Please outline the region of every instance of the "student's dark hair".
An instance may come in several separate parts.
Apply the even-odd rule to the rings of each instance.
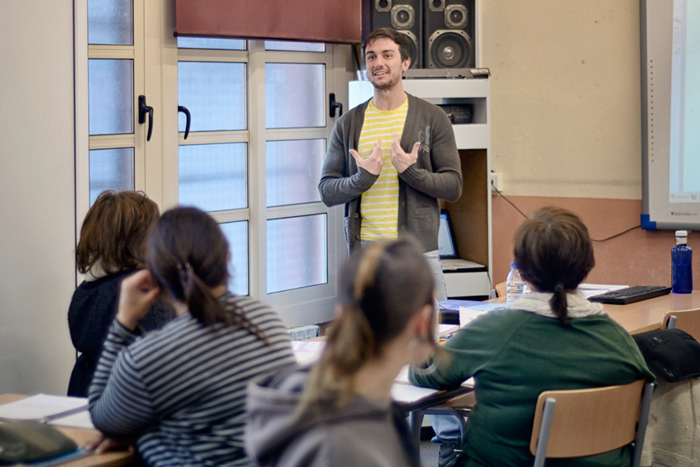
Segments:
[[[302,412],[320,399],[322,395],[330,393],[338,397],[333,400],[338,406],[347,403],[355,393],[352,376],[368,361],[381,355],[386,345],[403,332],[410,320],[424,306],[433,304],[434,281],[428,264],[417,243],[408,237],[393,241],[373,242],[362,250],[351,255],[341,271],[339,287],[339,303],[342,308],[342,314],[332,327],[324,350],[319,361],[312,370],[298,411]],[[435,336],[431,333],[425,338],[432,340]]]
[[[212,294],[211,289],[228,283],[229,246],[224,234],[215,220],[205,212],[193,207],[178,207],[166,211],[157,222],[152,231],[148,242],[147,257],[148,268],[159,286],[163,288],[176,300],[186,304],[190,313],[202,324],[209,326],[219,323],[238,326],[266,341],[264,335],[246,316],[241,310],[235,309],[231,312],[226,310],[219,299]]]
[[[142,192],[128,191],[117,192],[109,190],[101,193],[88,211],[81,228],[80,239],[75,253],[78,270],[85,275],[99,260],[105,272],[112,273],[136,268],[145,263],[144,244],[147,234],[159,215],[158,206]]]
[[[553,207],[546,207],[535,211],[519,228],[514,239],[514,254],[515,264],[523,279],[529,283],[539,292],[549,292],[554,293],[549,303],[553,312],[564,326],[568,326],[566,294],[574,291],[585,278],[595,265],[593,246],[586,227],[577,215],[564,209]]]
[[[410,58],[410,40],[408,36],[394,29],[386,27],[382,27],[374,30],[362,41],[363,56],[367,46],[377,39],[385,38],[391,40],[398,45],[399,50],[402,62],[403,62]]]

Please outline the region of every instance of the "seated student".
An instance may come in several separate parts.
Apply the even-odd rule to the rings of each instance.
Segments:
[[[71,339],[75,348],[80,354],[73,368],[68,389],[68,396],[87,397],[90,383],[110,325],[116,313],[119,285],[122,279],[144,264],[144,241],[148,231],[159,216],[158,206],[143,193],[132,191],[117,192],[109,190],[100,194],[88,212],[82,225],[79,243],[76,249],[76,262],[79,271],[85,275],[85,279],[74,292],[68,312],[68,320]],[[146,330],[158,329],[174,317],[173,311],[160,301],[139,324]]]
[[[627,332],[603,312],[603,305],[587,301],[575,292],[594,265],[593,247],[586,227],[576,215],[563,209],[543,208],[533,213],[519,228],[515,237],[514,254],[515,264],[533,292],[510,305],[510,309],[491,312],[476,319],[450,339],[444,346],[451,359],[435,357],[426,368],[411,369],[410,378],[417,385],[438,388],[453,388],[474,375],[477,405],[469,416],[463,452],[455,465],[478,466],[532,466],[534,458],[528,449],[538,394],[546,390],[588,388],[631,383],[640,379],[653,379],[635,343]],[[547,466],[630,466],[630,449],[624,448],[600,455],[581,459],[547,460]]]
[[[338,319],[333,325],[326,345],[318,363],[311,368],[298,368],[252,382],[249,386],[246,444],[249,453],[259,465],[285,467],[354,466],[419,466],[418,454],[408,434],[404,414],[400,414],[392,405],[390,391],[395,378],[404,365],[423,362],[435,346],[435,311],[433,301],[434,282],[428,265],[418,245],[413,240],[401,239],[389,242],[375,242],[352,255],[343,267],[339,284]]]
[[[246,385],[251,378],[295,363],[287,330],[273,310],[250,297],[234,295],[227,290],[229,275],[227,266],[230,256],[228,242],[214,218],[196,208],[178,207],[164,213],[155,226],[148,240],[147,255],[148,269],[137,272],[122,282],[117,315],[110,328],[90,390],[90,412],[94,425],[107,439],[99,439],[85,446],[102,452],[117,440],[136,439],[139,453],[150,466],[250,465],[243,447]],[[148,313],[153,302],[162,292],[171,303],[178,317],[161,329],[140,337],[136,324]]]

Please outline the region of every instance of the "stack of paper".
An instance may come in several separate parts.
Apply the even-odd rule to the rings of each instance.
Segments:
[[[88,402],[87,398],[68,397],[40,394],[0,406],[0,421],[35,420],[56,425],[87,429],[94,429],[87,410]]]

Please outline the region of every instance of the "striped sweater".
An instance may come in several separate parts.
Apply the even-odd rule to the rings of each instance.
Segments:
[[[160,330],[141,337],[128,330],[115,320],[112,324],[89,392],[90,412],[95,427],[107,436],[115,438],[138,438],[138,451],[150,466],[225,466],[253,465],[244,452],[245,401],[247,381],[259,375],[295,363],[287,331],[276,313],[265,305],[248,297],[237,296],[227,293],[221,299],[228,310],[238,307],[268,338],[270,346],[242,328],[218,324],[207,328],[188,313],[181,315]]]

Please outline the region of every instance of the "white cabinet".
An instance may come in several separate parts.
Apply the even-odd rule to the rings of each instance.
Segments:
[[[477,78],[473,79],[403,79],[403,87],[406,92],[435,104],[472,104],[472,123],[453,125],[457,145],[460,155],[464,183],[462,197],[455,203],[444,203],[444,208],[449,211],[452,222],[458,254],[462,258],[484,265],[487,271],[465,272],[446,272],[447,293],[449,298],[468,297],[487,297],[491,288],[490,277],[492,277],[492,257],[490,163],[490,117],[489,102],[490,84],[488,79]],[[373,86],[367,81],[350,81],[349,86],[349,108],[354,107],[373,96]]]

